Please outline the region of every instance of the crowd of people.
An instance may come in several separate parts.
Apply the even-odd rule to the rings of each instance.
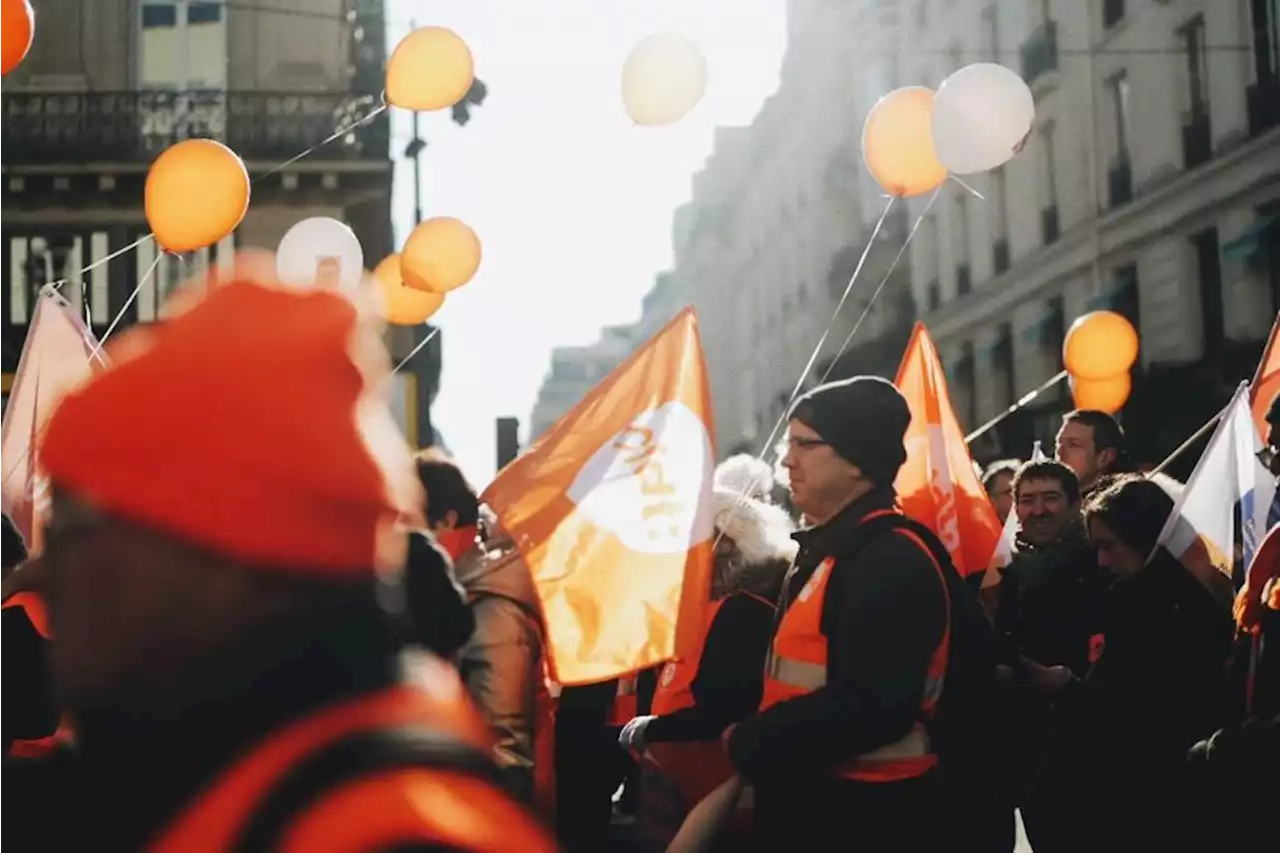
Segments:
[[[111,368],[65,398],[43,433],[40,460],[53,496],[41,552],[30,557],[6,517],[3,595],[7,835],[16,850],[474,851],[745,850],[1013,850],[1016,809],[1035,851],[1235,849],[1272,838],[1280,683],[1280,590],[1280,534],[1273,528],[1250,566],[1241,566],[1230,603],[1155,545],[1179,484],[1137,473],[1118,422],[1098,411],[1065,416],[1052,460],[996,463],[982,479],[1000,516],[1018,519],[1013,561],[980,584],[961,578],[934,532],[901,513],[893,490],[912,413],[892,383],[868,376],[817,386],[793,404],[783,464],[790,513],[767,465],[744,457],[718,467],[711,496],[717,543],[700,653],[607,683],[562,688],[551,680],[547,628],[521,552],[448,455],[435,448],[412,457],[375,399],[385,354],[357,307],[335,293],[293,292],[239,280],[160,325],[132,333]],[[1267,458],[1279,476],[1280,406],[1272,405]]]

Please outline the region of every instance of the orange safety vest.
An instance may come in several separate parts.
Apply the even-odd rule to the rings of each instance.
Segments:
[[[72,740],[72,730],[64,715],[53,733],[44,737],[25,740],[16,740],[10,745],[7,755],[12,758],[38,759],[48,755],[62,745]],[[22,591],[13,594],[0,605],[0,610],[14,608],[22,609],[39,636],[48,642],[52,637],[46,608],[42,599],[36,592]]]
[[[479,714],[467,703],[460,680],[450,681],[442,670],[431,674],[426,688],[398,686],[324,709],[276,732],[221,774],[168,826],[149,849],[151,853],[212,853],[240,849],[271,849],[289,853],[350,853],[409,845],[434,844],[477,853],[554,852],[556,846],[534,819],[479,772],[443,762],[441,766],[398,764],[354,775],[298,801],[276,835],[251,840],[265,805],[297,784],[307,785],[309,761],[362,734],[427,735],[465,752],[491,769],[491,735]]]
[[[687,806],[693,807],[736,772],[728,758],[720,739],[707,741],[650,743],[647,749],[654,762],[679,790]],[[698,670],[700,658],[673,659],[663,667],[654,696],[652,713],[660,717],[694,706],[695,702],[692,685]],[[703,649],[715,618],[728,596],[710,603],[699,648]],[[736,593],[750,595],[774,608],[775,603],[750,593]]]
[[[780,702],[806,694],[825,685],[827,677],[828,643],[821,630],[821,618],[827,583],[835,563],[829,556],[819,564],[781,619],[766,663],[762,711]],[[942,637],[932,656],[924,681],[920,717],[901,740],[878,748],[836,768],[835,772],[842,777],[867,782],[890,782],[923,776],[937,765],[937,756],[932,752],[924,721],[932,716],[942,692],[950,639],[950,601],[944,573],[927,544],[914,531],[896,527],[891,534],[906,536],[918,545],[934,565],[947,598],[947,624]],[[863,520],[890,514],[893,510],[879,510],[868,514]]]
[[[607,725],[622,726],[638,715],[638,674],[633,674],[619,678],[616,694],[607,719]]]

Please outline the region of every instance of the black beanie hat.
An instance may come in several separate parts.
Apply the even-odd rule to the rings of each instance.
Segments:
[[[842,457],[857,467],[879,487],[890,487],[906,457],[904,438],[912,416],[905,399],[895,386],[887,380],[872,376],[857,376],[852,378],[818,386],[798,399],[792,409],[789,418],[800,422],[811,428]]]

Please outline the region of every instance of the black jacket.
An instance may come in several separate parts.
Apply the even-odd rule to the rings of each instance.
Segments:
[[[721,605],[709,629],[691,688],[695,705],[651,720],[644,731],[647,742],[684,742],[718,738],[728,726],[752,714],[759,706],[762,697],[764,663],[772,636],[776,610],[764,600],[747,594],[732,594]]]
[[[923,688],[933,653],[943,637],[947,620],[947,596],[931,556],[909,537],[888,532],[863,542],[857,533],[868,512],[895,507],[893,492],[880,489],[857,500],[827,524],[796,533],[801,549],[785,584],[780,615],[825,557],[835,557],[823,601],[821,629],[828,641],[827,683],[822,688],[779,704],[740,722],[728,741],[730,758],[743,776],[752,783],[785,784],[792,779],[814,780],[834,767],[905,736],[919,716]]]
[[[408,614],[412,625],[412,640],[440,657],[450,658],[470,640],[475,629],[475,618],[465,592],[454,576],[452,564],[445,552],[427,534],[413,533],[410,540],[404,583]]]

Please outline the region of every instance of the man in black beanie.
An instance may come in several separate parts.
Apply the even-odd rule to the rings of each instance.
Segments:
[[[784,460],[793,501],[810,526],[794,535],[801,548],[784,586],[760,710],[726,734],[730,758],[754,791],[756,829],[764,850],[928,850],[937,836],[941,800],[934,753],[923,724],[933,715],[945,670],[949,629],[949,581],[961,583],[944,549],[931,532],[906,518],[897,507],[893,482],[906,457],[903,439],[912,416],[903,397],[891,383],[875,377],[858,377],[817,387],[796,402],[790,414],[788,448]]]

